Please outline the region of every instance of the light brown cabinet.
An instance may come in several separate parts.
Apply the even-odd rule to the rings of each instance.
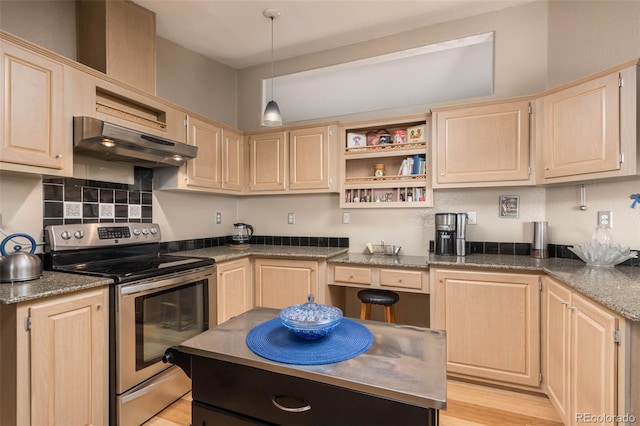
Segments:
[[[249,180],[248,187],[250,191],[281,191],[285,189],[286,182],[287,178],[286,173],[286,165],[287,157],[286,153],[287,139],[287,132],[281,131],[248,136],[249,162]]]
[[[255,264],[254,282],[255,288],[255,302],[256,306],[281,309],[292,305],[305,303],[309,294],[314,294],[316,303],[324,303],[324,295],[319,293],[319,282],[323,282],[325,262],[313,260],[306,260],[255,258]]]
[[[500,384],[509,384],[531,389],[538,389],[540,385],[540,296],[539,283],[541,278],[537,275],[492,272],[476,270],[452,270],[439,268],[434,270],[435,284],[435,309],[432,327],[447,331],[447,370],[449,374]]]
[[[620,74],[616,72],[545,95],[541,100],[542,114],[541,136],[543,175],[545,179],[620,170]]]
[[[586,422],[578,420],[578,415],[589,415],[604,414],[615,416],[617,412],[617,379],[618,339],[622,338],[618,330],[619,317],[606,309],[568,289],[551,278],[546,277],[544,281],[543,300],[543,339],[545,371],[543,375],[545,391],[565,424],[572,425]]]
[[[23,424],[46,425],[77,424],[107,425],[108,421],[108,298],[107,288],[82,291],[68,295],[57,296],[36,301],[1,306],[2,322],[3,361],[0,371],[2,375],[3,391],[1,406],[3,424]]]
[[[336,144],[331,142],[336,136],[337,126],[321,126],[308,128],[297,129],[289,131],[289,190],[328,190],[337,188],[337,179],[333,179],[336,174],[337,164],[336,159],[337,155]]]
[[[128,0],[81,0],[76,2],[78,54],[78,61],[123,82],[151,93],[155,93],[156,75],[156,53],[155,48],[156,22],[154,13]]]
[[[66,176],[72,175],[72,134],[70,110],[70,102],[65,91],[65,65],[3,39],[0,45],[0,57],[2,61],[0,69],[0,100],[0,112],[2,127],[0,134],[0,169],[31,173],[39,173]]]
[[[221,146],[222,129],[209,122],[201,120],[194,117],[187,117],[187,144],[198,147],[197,158],[187,161],[186,166],[186,185],[215,189],[221,187],[222,166],[221,155]]]
[[[342,137],[342,169],[344,173],[340,204],[340,208],[420,208],[433,206],[433,193],[431,185],[431,169],[428,136],[429,118],[424,114],[420,115],[400,117],[391,119],[350,123],[343,125]],[[394,132],[405,132],[406,139],[402,142],[379,143],[379,136],[373,136],[383,132],[392,136]],[[421,135],[410,139],[411,133]]]
[[[432,109],[434,128],[434,187],[450,187],[460,183],[465,186],[498,184],[503,185],[507,184],[514,185],[532,184],[530,156],[530,101],[526,99],[484,104]]]
[[[428,271],[423,269],[361,266],[330,264],[328,271],[329,275],[329,284],[350,287],[372,288],[402,291],[420,293],[429,293],[429,278]]]
[[[243,138],[240,132],[228,129],[223,127],[222,134],[222,148],[221,157],[222,179],[221,185],[222,189],[239,192],[245,190],[245,181],[244,177],[245,165],[244,147]]]
[[[254,307],[253,288],[253,283],[251,273],[251,268],[249,258],[245,258],[237,260],[216,263],[217,275],[217,323],[219,324]]]

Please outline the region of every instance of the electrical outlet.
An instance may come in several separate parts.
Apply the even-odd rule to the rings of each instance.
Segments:
[[[349,224],[350,222],[350,213],[346,212],[343,213],[342,223],[345,224]]]
[[[221,212],[216,212],[215,219],[216,224],[221,224],[222,221]]]
[[[608,228],[612,228],[612,212],[610,211],[599,211],[597,212],[598,222],[598,226],[601,227]]]
[[[288,213],[288,224],[295,224],[295,213]]]
[[[469,211],[471,212],[467,212],[467,224],[470,225],[476,225],[477,223],[477,215],[475,211]]]

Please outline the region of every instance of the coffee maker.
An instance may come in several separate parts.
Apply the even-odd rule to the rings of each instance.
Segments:
[[[466,235],[467,213],[437,213],[435,216],[436,235],[435,240],[435,254],[439,255],[462,256],[466,256]]]

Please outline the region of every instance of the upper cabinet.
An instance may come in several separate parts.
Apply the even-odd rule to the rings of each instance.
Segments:
[[[331,159],[331,155],[335,158],[335,146],[331,146],[331,141],[336,131],[335,126],[318,127],[298,129],[289,132],[289,188],[293,190],[320,189],[331,189],[334,183],[337,165],[337,161]]]
[[[397,207],[406,208],[429,207],[433,205],[429,154],[428,147],[428,117],[424,114],[380,121],[351,123],[344,126],[342,151],[344,179],[340,203],[341,208],[388,208]]]
[[[637,131],[635,127],[637,118],[637,65],[628,63],[625,68],[611,70],[562,87],[541,96],[537,103],[539,111],[538,134],[541,153],[540,170],[540,182],[545,183],[575,181],[603,177],[613,177],[638,174],[637,153]]]
[[[128,0],[80,0],[76,2],[78,57],[78,61],[125,83],[151,93],[155,93],[156,75],[156,54],[155,50],[156,22],[154,13]]]
[[[188,161],[179,168],[162,168],[154,170],[154,178],[157,189],[174,189],[204,192],[238,193],[244,189],[244,152],[241,133],[225,127],[211,120],[185,112],[183,116],[187,143],[198,147],[197,157]]]
[[[285,129],[280,131],[263,133],[255,133],[246,136],[246,144],[248,148],[248,185],[249,193],[301,193],[338,192],[338,147],[339,141],[336,124],[316,126]]]
[[[187,161],[186,166],[186,185],[191,186],[197,186],[214,189],[221,187],[221,134],[222,132],[220,128],[209,122],[203,121],[193,117],[187,117],[187,144],[196,146],[198,149],[197,158]]]
[[[530,157],[530,100],[514,100],[478,105],[472,105],[433,109],[434,137],[434,187],[476,186],[505,185],[521,185],[532,184]]]
[[[249,136],[247,140],[249,156],[249,181],[248,186],[250,191],[281,191],[285,189],[286,177],[286,160],[287,132],[279,131]]]
[[[2,129],[0,133],[0,169],[24,172],[68,176],[72,175],[72,129],[69,109],[70,102],[65,91],[65,82],[66,66],[61,63],[3,39],[0,45],[0,56],[2,63],[0,70],[0,100],[0,117],[2,117]]]

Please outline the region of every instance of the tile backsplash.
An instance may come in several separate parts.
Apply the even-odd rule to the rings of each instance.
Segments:
[[[43,197],[44,209],[43,226],[52,225],[87,223],[113,223],[132,222],[151,223],[153,219],[152,214],[152,195],[153,169],[134,167],[134,183],[130,185],[125,184],[70,178],[44,178],[43,183]]]

